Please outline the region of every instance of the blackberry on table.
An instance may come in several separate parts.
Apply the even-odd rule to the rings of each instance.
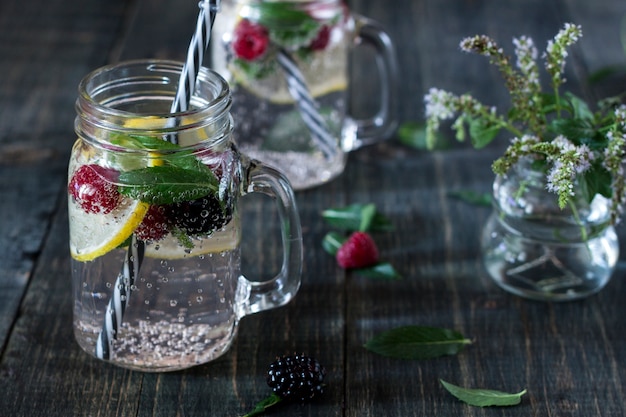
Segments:
[[[306,402],[323,393],[323,380],[326,374],[325,368],[315,359],[308,356],[296,354],[297,355],[285,356],[279,358],[269,366],[267,377],[267,383],[272,389],[274,393],[284,399]]]

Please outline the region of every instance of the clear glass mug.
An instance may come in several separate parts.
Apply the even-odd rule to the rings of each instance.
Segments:
[[[75,127],[78,137],[73,147],[69,164],[68,193],[71,264],[74,300],[74,332],[79,345],[90,354],[123,367],[144,371],[173,371],[211,361],[226,351],[236,335],[239,319],[245,315],[280,306],[288,302],[298,291],[302,266],[301,228],[293,194],[287,179],[277,171],[241,154],[232,141],[233,120],[229,112],[231,101],[228,85],[223,78],[205,68],[201,69],[189,111],[171,114],[169,110],[177,87],[182,64],[168,61],[131,61],[97,69],[80,82]],[[282,268],[278,275],[266,282],[252,282],[240,274],[240,248],[241,226],[238,210],[238,198],[250,192],[261,192],[275,199],[282,230]]]
[[[233,91],[233,114],[238,122],[235,128],[235,139],[242,151],[279,169],[286,175],[296,190],[317,186],[338,176],[344,169],[346,152],[388,138],[398,126],[394,109],[397,77],[397,63],[392,40],[377,22],[349,12],[342,0],[302,0],[280,1],[248,0],[222,0],[220,14],[215,22],[211,44],[212,67],[227,79]],[[348,88],[359,88],[349,83],[349,57],[356,44],[372,46],[375,53],[380,87],[379,108],[371,118],[356,120],[348,108]]]

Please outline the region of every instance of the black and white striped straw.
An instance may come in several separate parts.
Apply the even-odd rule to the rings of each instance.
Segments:
[[[176,96],[172,104],[171,111],[173,113],[188,110],[195,87],[197,77],[203,62],[204,56],[210,40],[211,31],[219,6],[220,0],[204,0],[199,2],[200,12],[199,12],[195,31],[190,42],[187,52],[187,57],[180,78]]]
[[[145,243],[133,234],[126,255],[121,271],[116,280],[111,298],[107,306],[104,322],[96,343],[95,353],[97,358],[108,360],[111,356],[111,348],[113,341],[117,337],[136,277],[138,276],[145,252]],[[209,43],[213,23],[220,6],[220,0],[204,0],[199,2],[200,11],[198,15],[196,29],[192,37],[187,53],[187,58],[182,70],[175,97],[171,107],[171,113],[189,110],[191,99],[194,92],[198,74],[203,61],[205,51]],[[168,140],[173,143],[177,143],[177,135],[168,135]]]
[[[282,48],[277,55],[277,60],[285,74],[288,89],[295,102],[301,116],[317,146],[327,159],[331,159],[337,154],[338,150],[337,139],[329,130],[326,122],[320,114],[318,104],[312,96],[309,90],[304,77],[297,64],[289,53]]]
[[[130,298],[130,292],[135,280],[139,273],[145,250],[145,245],[143,241],[137,240],[133,233],[129,247],[121,271],[118,275],[113,290],[111,298],[107,306],[103,327],[98,337],[96,345],[96,357],[103,359],[110,359],[110,348],[113,340],[117,338],[117,332],[119,327],[122,323],[123,317]]]

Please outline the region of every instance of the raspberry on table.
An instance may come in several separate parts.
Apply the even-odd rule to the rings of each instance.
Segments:
[[[68,188],[69,193],[80,207],[87,212],[97,214],[107,214],[114,210],[118,205],[121,199],[121,195],[118,190],[116,184],[119,173],[115,170],[94,164],[83,165],[76,170],[69,181]]]
[[[342,245],[337,252],[336,259],[339,265],[344,269],[362,268],[376,264],[378,261],[379,254],[378,249],[374,241],[370,235],[364,232],[359,231],[353,233]]]
[[[234,35],[232,43],[232,47],[234,52],[237,57],[248,61],[252,61],[258,58],[264,54],[269,44],[269,37],[267,29],[260,25],[245,19],[240,21],[234,31]]]
[[[267,377],[267,383],[272,388],[273,392],[283,399],[306,402],[323,393],[323,381],[326,374],[325,368],[315,359],[309,356],[296,354],[291,356],[284,356],[279,358],[269,366]]]

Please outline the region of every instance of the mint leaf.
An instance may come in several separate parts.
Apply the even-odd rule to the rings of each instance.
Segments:
[[[218,191],[218,181],[214,174],[207,168],[207,172],[194,169],[188,169],[175,166],[154,166],[120,173],[119,180],[121,193],[133,199],[153,204],[162,205],[194,200]]]
[[[476,149],[480,149],[491,143],[496,136],[501,131],[501,126],[492,124],[490,122],[483,119],[476,118],[468,121],[470,137],[471,137],[472,144]]]
[[[425,150],[429,149],[426,139],[426,129],[424,123],[411,122],[407,122],[399,126],[398,131],[398,137],[400,142],[405,145],[418,149]]]
[[[457,198],[467,203],[472,204],[483,206],[491,206],[492,202],[492,195],[489,193],[481,193],[471,190],[462,190],[458,191],[452,191],[448,193],[451,197]]]
[[[412,359],[416,360],[429,359],[447,355],[452,355],[456,354],[460,351],[468,344],[472,343],[470,340],[466,339],[459,333],[452,330],[440,328],[424,326],[404,326],[381,333],[373,338],[365,344],[365,348],[373,352],[384,356],[403,359]]]
[[[589,121],[593,121],[594,117],[593,113],[590,109],[587,103],[582,99],[575,95],[570,92],[566,92],[564,95],[569,102],[572,109],[573,117],[577,119],[581,119]]]
[[[394,268],[390,263],[379,263],[371,267],[355,269],[352,271],[355,273],[366,278],[375,279],[385,280],[389,281],[398,280],[402,278],[402,277]]]
[[[460,400],[470,405],[479,407],[494,406],[511,406],[519,404],[521,402],[521,398],[528,390],[524,390],[518,393],[509,393],[495,390],[485,389],[472,389],[460,387],[440,379],[441,384],[454,396]]]
[[[251,411],[242,417],[250,417],[254,416],[259,415],[266,411],[266,409],[277,404],[282,401],[281,397],[274,393],[272,394],[255,405],[255,408]]]
[[[376,211],[374,204],[354,204],[346,207],[329,209],[323,211],[322,216],[331,226],[342,230],[351,231],[389,231],[393,230],[393,225],[385,216]]]
[[[322,246],[326,252],[333,256],[335,256],[341,246],[347,239],[346,237],[341,234],[337,232],[330,232],[322,239]]]
[[[116,134],[111,138],[111,143],[125,148],[139,150],[169,150],[180,149],[179,145],[170,142],[159,137],[136,135],[126,135]]]
[[[289,48],[295,48],[303,46],[308,46],[316,37],[322,24],[297,5],[287,2],[261,2],[255,6],[258,13],[257,22],[268,30],[271,40],[277,44]]]

